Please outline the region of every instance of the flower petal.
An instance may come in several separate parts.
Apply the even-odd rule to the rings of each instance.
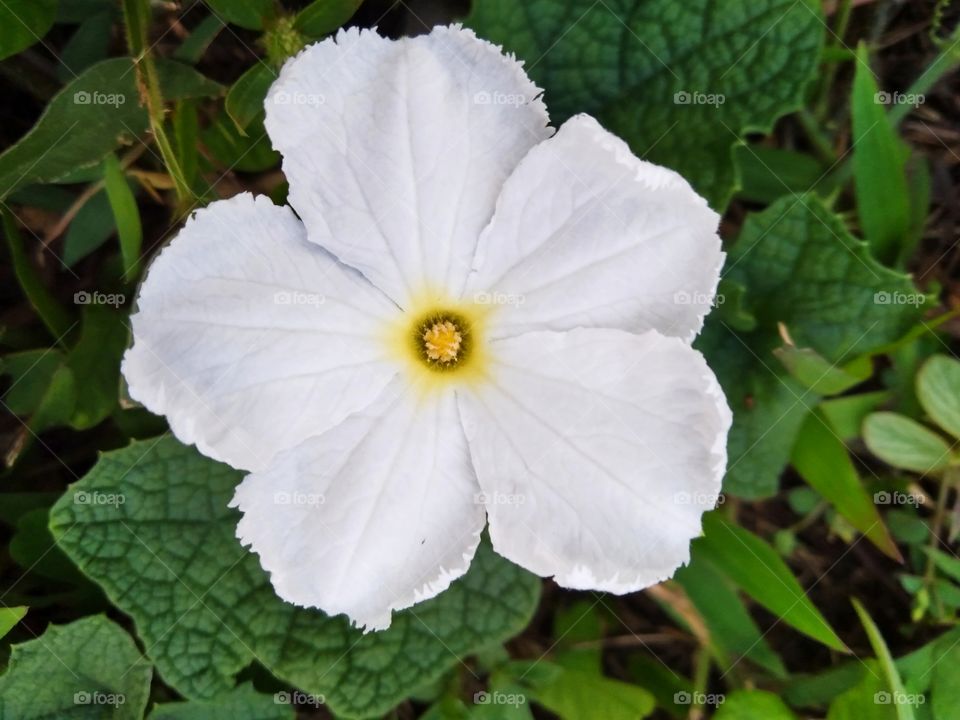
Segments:
[[[284,66],[266,101],[266,126],[275,148],[284,155],[283,168],[290,185],[290,200],[307,227],[311,238],[360,271],[404,308],[411,296],[438,289],[459,295],[468,274],[479,234],[490,219],[503,182],[526,152],[548,135],[546,109],[538,97],[541,91],[525,76],[520,63],[466,29],[438,26],[428,35],[394,41],[370,31],[344,30],[335,38],[310,46]]]
[[[493,343],[496,358],[491,383],[461,395],[460,407],[474,465],[486,500],[493,549],[514,562],[542,576],[552,575],[561,586],[623,593],[638,590],[665,579],[689,559],[689,541],[699,534],[701,514],[716,504],[726,463],[726,436],[732,417],[716,380],[700,354],[682,341],[651,331],[639,336],[617,330],[579,329],[564,333],[536,332]]]
[[[345,268],[321,248],[306,241],[304,227],[289,208],[274,206],[268,198],[242,194],[199,210],[151,266],[138,296],[138,311],[132,318],[134,344],[124,357],[123,370],[131,396],[152,411],[166,416],[175,435],[186,444],[195,444],[204,454],[242,469],[262,468],[276,453],[336,424],[350,413],[371,403],[398,370],[385,356],[384,342],[377,336],[381,326],[400,311],[356,272]]]
[[[623,141],[603,129],[593,118],[582,114],[567,121],[554,137],[535,147],[507,180],[492,221],[481,236],[467,292],[476,301],[502,305],[494,332],[503,337],[539,329],[565,330],[580,326],[618,328],[638,333],[651,329],[690,341],[696,336],[712,303],[724,257],[717,231],[719,218],[677,173],[636,158]]]
[[[248,476],[238,487],[232,504],[244,513],[236,532],[242,543],[252,545],[279,596],[300,606],[317,607],[332,615],[345,612],[355,624],[381,630],[390,624],[392,610],[402,609],[439,594],[468,569],[486,520],[452,391],[422,398],[408,391],[399,377],[373,406],[351,416],[340,425],[280,455],[266,470]]]

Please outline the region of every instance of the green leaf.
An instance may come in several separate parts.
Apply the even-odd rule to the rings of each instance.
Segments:
[[[960,683],[957,679],[957,669],[960,665],[960,643],[955,640],[941,649],[942,643],[938,644],[938,651],[929,668],[931,672],[931,702],[933,717],[937,720],[956,720],[960,711]]]
[[[13,627],[17,625],[27,613],[29,608],[22,606],[16,607],[4,607],[0,608],[0,638],[5,637]]]
[[[64,241],[62,260],[67,267],[72,267],[82,259],[102,246],[112,235],[116,228],[106,191],[99,191],[88,199],[78,211],[71,222]]]
[[[865,660],[862,665],[866,670],[858,683],[838,696],[831,702],[826,720],[897,720],[897,713],[890,694],[885,685],[878,663],[873,660]]]
[[[134,282],[139,274],[140,256],[143,235],[139,211],[135,197],[128,183],[124,172],[115,154],[109,152],[104,161],[104,174],[105,188],[118,233],[124,268],[124,281]]]
[[[960,362],[944,355],[935,355],[926,361],[917,375],[917,395],[922,407],[932,421],[956,438],[960,438]]]
[[[704,516],[704,537],[695,540],[692,545],[692,562],[706,561],[735,583],[755,600],[797,630],[833,649],[846,652],[845,646],[807,596],[788,567],[776,552],[760,538],[746,530],[723,520],[715,512]]]
[[[84,618],[64,626],[52,625],[37,639],[13,646],[8,670],[0,679],[0,717],[4,720],[26,720],[46,718],[102,718],[108,716],[117,720],[140,720],[146,707],[152,672],[150,665],[143,660],[132,639],[121,628],[101,615]]]
[[[41,40],[53,24],[57,13],[57,0],[4,0],[0,5],[0,59],[6,58],[22,51]]]
[[[76,169],[96,164],[121,143],[145,132],[148,126],[147,114],[140,104],[132,61],[128,58],[113,58],[93,65],[63,88],[49,103],[37,123],[26,135],[0,155],[0,200],[25,184],[57,182]],[[218,93],[221,87],[189,67],[178,62],[158,60],[157,68],[165,98],[172,100],[207,96]]]
[[[259,30],[264,28],[267,22],[275,16],[276,11],[273,0],[204,0],[214,13],[229,22],[250,30]]]
[[[253,120],[264,115],[264,101],[269,88],[277,77],[277,72],[261,61],[250,67],[234,84],[230,89],[226,97],[225,106],[226,111],[239,130],[243,133]]]
[[[882,390],[829,399],[822,402],[818,408],[830,426],[842,441],[846,442],[859,438],[863,422],[866,416],[891,399],[893,394],[888,391]]]
[[[24,246],[24,242],[12,212],[5,205],[2,210],[2,223],[8,249],[14,272],[24,294],[50,333],[57,341],[62,342],[63,338],[74,325],[68,313],[64,310],[46,287],[33,265]]]
[[[950,461],[950,447],[942,437],[922,425],[911,419],[893,412],[877,412],[866,417],[863,427],[863,436],[868,449],[879,458],[891,466],[922,473],[936,472],[946,467]]]
[[[192,65],[198,63],[210,45],[220,32],[226,27],[226,23],[218,15],[210,15],[193,28],[190,34],[173,54],[173,58]]]
[[[251,684],[246,683],[210,700],[195,700],[184,702],[157,704],[148,720],[207,720],[211,718],[230,718],[230,720],[293,720],[295,713],[290,703],[282,702],[290,694],[278,693],[272,696],[258,693]]]
[[[110,7],[110,10],[91,14],[81,22],[60,54],[60,65],[57,70],[58,78],[65,84],[95,63],[104,60],[108,54],[115,14]]]
[[[759,690],[738,690],[727,696],[724,702],[718,709],[714,716],[714,720],[744,720],[756,718],[766,720],[796,720],[796,716],[777,694]]]
[[[390,630],[361,635],[341,616],[330,618],[319,612],[300,609],[277,598],[255,555],[241,547],[234,534],[239,513],[227,506],[243,473],[204,457],[167,436],[108,453],[51,509],[51,528],[59,544],[83,572],[99,584],[114,604],[133,618],[139,634],[164,680],[190,699],[210,699],[234,686],[234,676],[255,659],[276,676],[309,693],[323,696],[334,714],[369,717],[386,712],[416,687],[441,677],[462,656],[515,635],[528,623],[538,599],[539,581],[496,555],[483,542],[467,575],[438,597],[395,615]],[[96,501],[75,505],[71,496],[80,490]],[[122,496],[124,502],[106,502]]]
[[[877,626],[860,602],[855,598],[850,599],[867,633],[868,638],[885,676],[888,689],[893,696],[897,719],[902,720],[914,720],[914,714],[910,703],[896,701],[906,694],[900,675],[887,646]]]
[[[785,345],[774,350],[774,354],[793,378],[818,395],[837,395],[861,383],[871,375],[872,367],[867,367],[865,372],[854,373],[828,361],[821,355],[811,348],[801,348],[791,345]]]
[[[869,65],[869,53],[862,41],[858,49],[851,102],[853,158],[853,168],[858,210],[862,231],[877,258],[891,264],[898,257],[902,244],[907,241],[911,219],[905,171],[905,151],[886,115],[886,109]]]
[[[653,712],[655,705],[653,695],[646,689],[589,672],[570,669],[542,659],[538,661],[516,661],[508,664],[504,672],[513,677],[516,684],[527,692],[532,699],[564,720],[578,720],[582,718],[597,717],[606,720],[639,720]]]
[[[744,145],[736,146],[734,157],[742,179],[742,186],[737,195],[749,201],[770,204],[785,195],[801,194],[810,191],[822,177],[824,168],[809,154],[760,145]]]
[[[247,128],[245,136],[241,135],[234,122],[225,114],[219,114],[215,121],[202,131],[201,136],[204,145],[222,168],[239,170],[245,172],[259,172],[275,166],[280,162],[279,153],[272,149],[261,118],[254,120]]]
[[[796,346],[810,348],[831,363],[843,363],[904,336],[919,317],[917,304],[898,301],[917,296],[909,277],[885,268],[870,257],[866,244],[850,235],[841,220],[812,195],[782,199],[763,212],[749,216],[726,262],[725,279],[749,289],[745,300],[757,323],[754,331],[734,331],[717,312],[710,315],[698,343],[719,378],[735,416],[728,442],[729,463],[724,492],[750,497],[762,497],[774,494],[803,420],[819,398],[790,375],[772,353],[781,344],[780,325],[785,327]]]
[[[480,34],[523,58],[532,77],[544,91],[553,122],[560,123],[579,111],[595,115],[605,127],[626,140],[637,155],[680,171],[716,209],[723,209],[737,185],[732,150],[745,132],[768,132],[777,118],[801,106],[804,88],[816,69],[823,37],[820,3],[812,0],[761,0],[723,5],[722,11],[710,0],[616,0],[600,3],[589,0],[477,0],[466,22]]]
[[[690,563],[676,572],[674,579],[680,584],[706,624],[712,641],[724,655],[729,656],[723,664],[725,670],[729,670],[745,657],[778,678],[786,678],[788,673],[779,656],[772,650],[758,627],[729,583],[716,569],[706,562]]]
[[[41,350],[32,350],[9,354],[0,360],[0,376],[10,376],[10,382],[2,397],[3,404],[8,412],[20,416],[28,416],[35,412],[52,380],[54,374],[63,362],[64,355],[54,347]]]
[[[902,561],[901,555],[882,520],[875,504],[863,484],[845,446],[829,426],[823,414],[818,411],[811,412],[799,433],[791,457],[793,466],[809,485],[835,506],[837,511],[884,553],[895,560]]]
[[[313,38],[318,38],[333,32],[350,20],[364,0],[315,0],[297,15],[294,22],[294,27],[306,36]]]
[[[84,305],[80,337],[76,345],[68,354],[66,364],[73,374],[76,384],[76,405],[69,424],[76,429],[83,430],[97,425],[109,416],[117,406],[120,383],[120,364],[122,355],[128,343],[128,331],[123,314],[115,308],[98,304]],[[101,298],[111,299],[122,302],[122,295],[77,293],[77,297],[85,297],[90,301],[97,301]]]

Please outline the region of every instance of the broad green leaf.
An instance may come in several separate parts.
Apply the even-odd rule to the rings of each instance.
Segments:
[[[913,706],[908,702],[900,702],[899,699],[904,697],[906,693],[900,675],[880,630],[862,605],[856,598],[851,598],[852,603],[863,626],[876,656],[880,667],[883,671],[887,686],[892,697],[898,720],[914,720]]]
[[[80,337],[76,346],[67,354],[66,365],[74,376],[76,384],[76,405],[71,420],[71,426],[78,430],[87,429],[99,423],[111,414],[117,405],[120,383],[120,363],[122,355],[128,344],[128,331],[123,314],[117,308],[97,303],[102,299],[122,301],[120,294],[87,293],[82,296],[92,303],[84,306]]]
[[[735,416],[728,442],[729,463],[724,492],[750,497],[762,497],[774,494],[803,419],[820,398],[791,377],[772,354],[781,343],[779,325],[784,325],[796,346],[810,348],[831,363],[843,363],[903,337],[919,318],[918,304],[899,301],[919,297],[908,276],[884,268],[870,256],[865,243],[851,236],[841,221],[812,194],[782,199],[763,212],[749,216],[726,262],[725,278],[748,289],[744,301],[757,322],[754,331],[734,330],[716,312],[710,315],[698,343],[719,378]]]
[[[513,677],[517,686],[525,690],[530,699],[549,710],[563,720],[579,720],[583,718],[597,717],[606,720],[640,720],[654,711],[655,703],[652,694],[644,688],[604,677],[595,673],[569,669],[542,659],[538,661],[515,661],[508,664],[505,672]]]
[[[811,601],[790,570],[777,553],[762,539],[744,529],[725,521],[714,512],[704,517],[704,536],[692,543],[692,562],[706,561],[736,584],[755,600],[792,627],[835,650],[846,651],[846,647]]]
[[[306,36],[313,38],[318,38],[333,32],[347,22],[354,14],[364,0],[313,0],[313,2],[301,11],[295,18],[294,27]]]
[[[891,399],[893,394],[888,391],[881,390],[825,400],[818,407],[832,429],[842,441],[846,442],[859,438],[863,422],[866,416]]]
[[[891,412],[879,412],[868,415],[863,424],[863,438],[869,450],[879,458],[891,466],[922,473],[936,472],[946,467],[951,460],[950,447],[942,437],[908,417]]]
[[[770,692],[758,690],[739,690],[728,695],[713,717],[717,720],[749,720],[753,719],[774,720],[798,720],[796,716],[778,695]]]
[[[253,120],[264,114],[264,102],[268,89],[277,77],[277,72],[263,62],[257,62],[242,75],[230,89],[226,97],[225,104],[226,111],[239,130],[243,133]]]
[[[956,438],[960,438],[960,362],[944,355],[935,355],[925,362],[917,376],[917,396],[924,410],[933,422]]]
[[[63,88],[50,102],[33,128],[15,144],[0,155],[0,200],[25,184],[57,182],[78,168],[97,164],[121,143],[145,132],[149,119],[140,104],[132,61],[128,58],[113,58],[93,65]],[[184,64],[171,61],[157,60],[157,69],[165,98],[169,100],[208,96],[219,92],[220,86]]]
[[[232,720],[293,720],[295,716],[294,707],[287,701],[292,694],[282,692],[271,695],[259,694],[250,683],[246,683],[210,700],[195,700],[183,702],[157,704],[149,716],[149,720],[208,720],[212,718],[228,718]]]
[[[56,546],[49,529],[49,508],[38,508],[24,513],[16,522],[16,531],[9,542],[9,556],[25,571],[55,581],[58,585],[66,583],[71,584],[85,583],[86,581],[65,555]]]
[[[800,107],[805,86],[816,68],[824,35],[819,3],[812,0],[759,0],[725,3],[720,11],[710,0],[612,0],[598,3],[591,0],[476,0],[466,23],[483,36],[523,58],[534,81],[544,89],[553,122],[561,123],[576,112],[591,113],[613,132],[627,140],[636,154],[679,171],[718,209],[723,209],[737,185],[732,150],[745,132],[768,132],[777,118]]]
[[[317,611],[303,610],[278,599],[254,554],[241,547],[234,534],[239,514],[227,506],[243,473],[204,457],[167,436],[108,453],[51,509],[51,528],[60,546],[88,576],[98,583],[118,608],[131,616],[162,678],[189,699],[210,699],[234,686],[235,675],[255,660],[277,676],[307,693],[323,695],[332,713],[353,717],[380,716],[419,686],[436,679],[458,662],[457,658],[515,635],[528,623],[538,599],[540,581],[499,557],[483,542],[467,575],[438,597],[395,615],[390,630],[362,635],[342,616],[330,618]],[[86,492],[89,502],[77,504],[71,500],[75,492]]]
[[[851,103],[853,168],[858,210],[862,231],[876,257],[885,262],[893,263],[900,253],[901,245],[907,241],[911,218],[905,171],[905,154],[902,142],[898,140],[886,113],[886,108],[869,65],[869,53],[862,42],[858,49]]]
[[[84,618],[63,626],[50,625],[39,638],[12,647],[8,671],[0,679],[0,720],[30,720],[110,717],[115,720],[140,720],[146,707],[152,672],[150,665],[144,661],[132,639],[118,626],[103,616],[99,615]]]
[[[70,316],[47,288],[34,266],[24,245],[24,241],[12,212],[5,206],[2,210],[2,224],[11,263],[18,282],[24,294],[50,333],[58,342],[62,342],[65,335],[70,331],[74,324]]]
[[[105,188],[118,233],[124,268],[124,280],[132,284],[139,274],[140,256],[143,235],[139,211],[135,197],[128,183],[124,172],[115,154],[109,152],[104,161],[104,174]]]
[[[105,191],[100,191],[90,197],[79,210],[71,222],[64,241],[62,259],[65,265],[72,267],[82,259],[102,246],[115,232],[116,227],[108,199]]]
[[[791,462],[799,474],[826,499],[857,529],[887,555],[895,560],[902,561],[901,555],[882,520],[875,504],[863,484],[845,446],[829,426],[825,417],[818,411],[812,411],[802,426],[792,453]]]
[[[250,30],[261,30],[275,16],[276,10],[273,0],[204,0],[217,17]]]
[[[5,637],[10,631],[15,626],[19,623],[26,614],[29,608],[23,606],[13,607],[5,607],[0,607],[0,638]]]
[[[786,678],[787,672],[780,657],[772,650],[758,627],[729,583],[717,570],[706,562],[689,564],[677,571],[674,578],[682,587],[706,623],[712,641],[727,658],[725,671],[738,664],[741,659],[748,659],[777,677]]]
[[[3,0],[0,4],[0,59],[6,58],[22,51],[41,40],[53,24],[57,13],[57,0]]]
[[[855,373],[828,361],[812,348],[801,348],[791,345],[785,345],[774,350],[774,354],[787,370],[790,375],[804,386],[819,395],[829,396],[839,394],[859,384],[868,378],[873,368],[868,367],[866,372]]]

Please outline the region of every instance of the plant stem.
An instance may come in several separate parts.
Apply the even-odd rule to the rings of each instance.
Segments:
[[[128,46],[134,62],[137,76],[137,82],[141,97],[146,107],[153,136],[169,174],[173,180],[179,206],[184,208],[193,201],[194,196],[184,176],[182,168],[164,127],[164,118],[165,110],[157,73],[148,44],[148,32],[150,20],[150,11],[149,0],[123,0],[123,10]]]

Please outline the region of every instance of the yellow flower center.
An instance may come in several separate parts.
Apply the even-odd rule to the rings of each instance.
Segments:
[[[426,356],[430,360],[442,363],[451,363],[457,360],[463,340],[463,336],[457,326],[450,320],[443,320],[436,322],[424,332],[422,337]]]
[[[383,329],[388,353],[402,363],[417,389],[428,391],[456,385],[479,383],[487,378],[490,364],[486,335],[486,324],[491,309],[487,306],[451,298],[440,292],[423,292],[406,303],[405,311]]]

